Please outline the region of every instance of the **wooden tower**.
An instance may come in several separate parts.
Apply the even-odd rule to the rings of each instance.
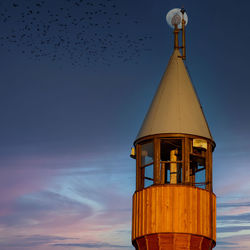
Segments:
[[[133,196],[132,239],[132,243],[137,250],[172,250],[205,250],[212,249],[216,243],[216,198],[212,186],[212,153],[215,147],[215,143],[212,137],[199,101],[184,63],[185,56],[185,21],[183,17],[184,12],[182,9],[182,28],[178,28],[178,24],[171,22],[174,26],[175,42],[174,50],[156,93],[136,139],[134,143],[135,149],[132,155],[136,160],[136,190]],[[178,32],[182,30],[182,48],[178,43]],[[183,49],[181,54],[179,48]]]

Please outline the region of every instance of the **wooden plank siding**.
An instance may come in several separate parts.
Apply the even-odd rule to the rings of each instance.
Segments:
[[[140,191],[135,192],[133,196],[133,209],[132,240],[146,235],[158,233],[184,233],[203,236],[216,241],[216,198],[214,194],[205,190],[191,186],[177,185],[156,185],[144,189]]]

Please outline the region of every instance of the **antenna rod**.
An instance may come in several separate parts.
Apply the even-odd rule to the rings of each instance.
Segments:
[[[181,9],[182,17],[182,59],[185,60],[186,58],[186,52],[185,37],[185,25],[186,21],[184,19],[184,13],[186,12],[184,8]]]
[[[178,26],[177,24],[173,25],[175,26],[174,33],[174,49],[179,49],[178,35],[179,31]]]

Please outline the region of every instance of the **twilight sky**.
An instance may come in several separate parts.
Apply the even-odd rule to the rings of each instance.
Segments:
[[[214,191],[217,196],[217,249],[250,249],[250,134],[249,63],[250,51],[247,47],[250,43],[248,10],[250,2],[241,1],[147,0],[14,0],[0,0],[0,73],[1,77],[0,92],[0,148],[0,250],[7,250],[110,250],[131,249],[131,200],[135,187],[135,162],[129,158],[130,149],[159,83],[173,49],[172,30],[166,25],[165,16],[170,9],[184,5],[190,18],[187,28],[187,65],[217,146],[214,153]]]

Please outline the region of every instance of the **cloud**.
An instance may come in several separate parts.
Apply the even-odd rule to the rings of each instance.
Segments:
[[[225,222],[225,221],[229,221],[240,222],[238,223],[242,222],[246,223],[250,222],[250,213],[242,213],[244,214],[230,215],[225,215],[217,216],[217,220]]]
[[[131,247],[132,246],[126,246],[113,244],[103,243],[64,243],[66,244],[62,243],[63,244],[59,243],[60,244],[53,244],[53,246],[58,247],[58,246],[67,247],[73,247],[90,248],[113,248],[117,249],[124,248],[122,249],[126,248],[127,249]]]
[[[228,203],[219,203],[217,204],[217,208],[226,208],[241,207],[250,207],[250,202],[236,202],[238,203],[234,202],[230,202]]]
[[[84,218],[84,208],[83,199],[91,200],[100,205],[104,210],[112,209],[112,212],[127,209],[129,209],[128,204],[130,204],[131,198],[126,192],[131,171],[126,171],[131,168],[126,166],[127,160],[123,159],[119,156],[116,156],[115,160],[109,155],[100,155],[97,157],[91,157],[84,159],[65,157],[61,159],[52,158],[38,159],[33,158],[27,159],[20,162],[16,161],[9,169],[3,170],[0,179],[0,193],[2,198],[0,202],[0,206],[2,211],[2,215],[6,215],[6,218],[0,217],[0,223],[5,222],[9,224],[17,225],[20,220],[24,220],[28,217],[42,216],[46,211],[54,211],[58,208],[53,207],[57,202],[66,204],[70,203],[74,206],[74,201],[76,196],[81,197],[81,202],[77,201],[80,204]],[[51,165],[62,162],[66,159],[65,165],[69,164],[67,169],[64,165],[62,169],[50,169],[46,164],[50,162]],[[71,190],[70,196],[65,196],[65,189]],[[57,216],[59,214],[63,206],[59,205]],[[49,188],[52,192],[43,191]],[[119,161],[119,167],[117,167],[116,161]],[[44,163],[46,168],[41,168]],[[119,203],[113,202],[119,199]],[[47,210],[44,206],[48,206]],[[34,163],[34,169],[32,166]]]
[[[232,249],[236,250],[240,249],[249,250],[250,248],[250,239],[249,234],[247,235],[233,235],[232,233],[232,235],[225,237],[221,238],[220,235],[217,239],[216,246],[216,250],[225,249]]]
[[[20,198],[14,203],[13,211],[8,215],[0,217],[0,225],[8,227],[16,228],[29,226],[34,227],[39,227],[47,225],[53,228],[57,226],[65,226],[74,222],[92,215],[93,211],[91,207],[87,205],[56,193],[47,191],[42,191],[42,192],[31,194],[33,195],[27,195]]]
[[[34,247],[47,245],[47,244],[56,242],[60,241],[69,240],[71,240],[75,238],[70,238],[58,236],[46,235],[33,235],[29,236],[21,235],[15,235],[15,237],[8,237],[0,238],[0,247],[8,247],[8,249],[11,248],[15,248]]]
[[[72,240],[76,241],[80,241],[79,240],[78,238],[66,237],[47,235],[33,235],[29,236],[21,235],[15,235],[15,237],[10,238],[0,238],[0,246],[1,248],[5,247],[9,249],[26,249],[24,248],[33,249],[39,247],[43,247],[47,249],[49,248],[47,247],[60,247],[67,248],[71,247],[76,248],[86,248],[91,249],[95,248],[100,249],[108,249],[112,248],[117,249],[133,249],[132,246],[117,244],[111,244],[104,242],[78,242],[72,243]]]
[[[226,247],[230,246],[234,246],[239,244],[231,242],[223,241],[218,240],[216,243],[216,246],[228,246]]]
[[[217,203],[217,210],[218,208],[217,214],[218,218],[220,216],[225,216],[238,215],[250,213],[250,202],[248,201],[243,201],[249,197],[246,197],[242,199],[244,200],[238,200],[240,199],[234,200],[233,198],[231,202],[219,203]]]
[[[51,242],[50,247],[56,247],[51,245],[56,243],[59,250],[61,244],[85,244],[86,240],[88,248],[92,247],[95,242],[104,248],[109,249],[118,249],[118,246],[124,249],[127,244],[130,240],[130,235],[131,221],[131,214],[132,192],[128,193],[128,189],[133,190],[132,185],[128,185],[130,173],[125,173],[124,168],[125,162],[120,161],[121,173],[119,173],[119,168],[113,163],[108,166],[109,158],[103,159],[104,165],[103,169],[99,159],[94,159],[93,164],[85,168],[76,168],[57,171],[52,176],[53,182],[43,188],[40,185],[32,191],[32,185],[29,186],[15,196],[11,204],[11,211],[0,218],[0,231],[3,236],[7,236],[13,239],[8,241],[3,238],[2,244],[7,246],[10,243],[15,244],[15,235],[22,231],[28,234],[36,234],[41,235],[46,234],[75,237],[79,237],[79,242]],[[29,244],[37,244],[35,248],[40,250],[38,243],[47,244],[37,240],[30,243],[25,239],[20,240],[24,246],[21,250],[25,249]],[[104,245],[98,242],[105,242],[108,238],[110,241],[110,245]],[[95,166],[100,170],[96,173],[90,168]],[[117,242],[112,239],[120,239]],[[61,246],[63,249],[68,246]],[[111,171],[114,167],[115,171]],[[35,183],[35,177],[33,181]]]
[[[5,175],[1,175],[0,190],[0,194],[3,198],[0,202],[1,209],[5,208],[5,213],[0,214],[0,232],[2,236],[2,248],[11,245],[19,250],[27,250],[29,245],[36,245],[33,249],[38,250],[44,245],[41,244],[49,244],[37,239],[32,241],[25,238],[19,239],[21,241],[16,243],[16,235],[20,232],[24,232],[28,234],[45,235],[49,234],[70,237],[79,237],[80,243],[70,241],[69,244],[85,244],[85,240],[90,248],[92,246],[88,243],[99,242],[104,242],[109,240],[110,244],[102,248],[110,249],[113,244],[112,249],[125,246],[130,242],[131,215],[132,193],[134,189],[134,167],[129,159],[118,154],[114,157],[110,154],[101,154],[94,157],[92,155],[86,158],[65,156],[64,158],[60,159],[56,157],[40,159],[35,157],[27,159],[23,158],[20,162],[16,161],[10,162],[10,168],[6,168],[2,169]],[[56,247],[51,244],[66,244],[67,242],[50,242],[50,247]],[[112,239],[120,239],[117,242]],[[64,164],[60,168],[60,163]],[[50,249],[46,245],[46,250]],[[61,247],[58,245],[56,249]]]
[[[0,182],[0,194],[1,198],[0,203],[0,216],[7,215],[13,210],[13,206],[17,199],[24,195],[32,193],[37,192],[42,189],[49,183],[55,174],[53,171],[36,168],[28,167],[24,168],[14,167],[16,168],[5,169],[1,169]]]
[[[217,234],[218,233],[233,232],[231,233],[235,232],[238,232],[242,230],[250,230],[250,226],[225,226],[223,227],[217,227],[216,232],[217,230]]]

